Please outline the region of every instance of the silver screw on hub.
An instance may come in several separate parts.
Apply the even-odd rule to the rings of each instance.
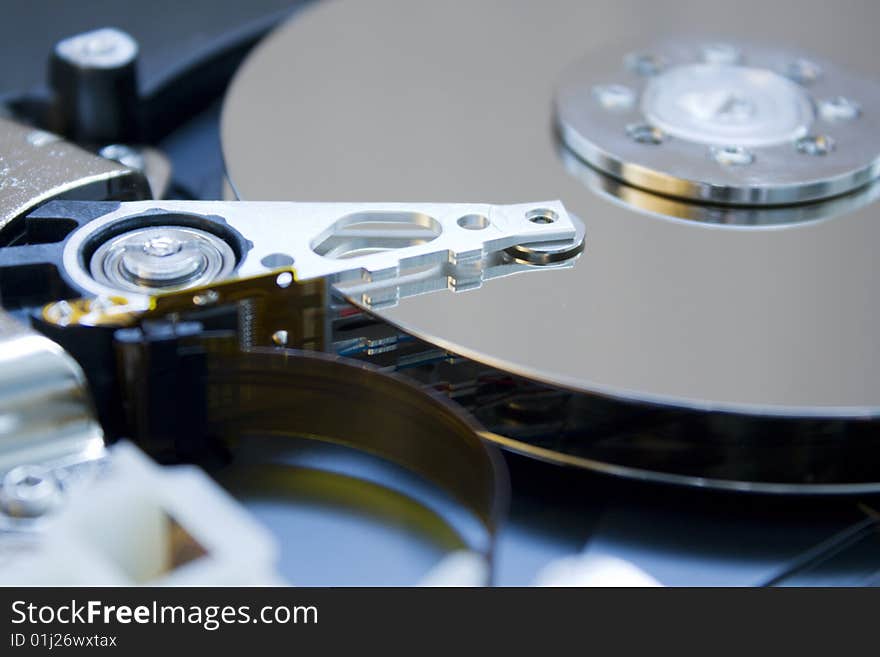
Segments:
[[[796,143],[796,149],[800,152],[812,156],[823,156],[828,154],[834,150],[835,144],[833,139],[824,135],[810,135],[798,139]]]
[[[805,58],[798,58],[789,64],[786,70],[787,77],[800,84],[807,85],[812,83],[819,79],[822,73],[821,67],[817,64]]]
[[[819,114],[825,120],[831,122],[852,120],[858,118],[861,113],[861,109],[858,103],[848,98],[842,96],[838,96],[820,101],[819,106]]]
[[[664,139],[664,133],[656,127],[646,123],[640,123],[636,124],[630,124],[626,129],[627,134],[630,138],[639,143],[656,145],[662,143]]]
[[[649,77],[659,74],[665,67],[665,60],[658,56],[647,53],[631,53],[625,57],[624,62],[627,69],[643,77]]]
[[[744,148],[736,146],[726,146],[722,147],[715,147],[710,150],[713,159],[718,163],[727,166],[744,166],[754,162],[755,157],[750,151]]]

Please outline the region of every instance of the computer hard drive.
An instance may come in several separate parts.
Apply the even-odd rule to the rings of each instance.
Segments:
[[[880,130],[880,88],[874,54],[880,8],[867,3],[773,2],[391,2],[261,0],[104,6],[96,2],[21,6],[0,27],[10,64],[0,95],[0,584],[147,585],[824,584],[876,584],[877,498],[880,488],[880,314],[876,305]]]
[[[223,107],[222,142],[232,191],[239,199],[485,199],[558,198],[585,227],[585,250],[571,265],[534,275],[503,277],[470,292],[421,294],[372,312],[404,333],[484,368],[430,374],[439,385],[477,377],[470,404],[500,444],[540,458],[640,478],[737,489],[813,492],[870,490],[876,488],[878,385],[875,239],[880,95],[873,59],[874,6],[788,3],[579,3],[539,3],[334,3],[312,7],[261,43],[236,74]],[[488,410],[489,383],[512,376],[508,397]]]

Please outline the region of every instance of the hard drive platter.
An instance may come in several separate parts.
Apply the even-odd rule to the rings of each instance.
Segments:
[[[15,7],[0,27],[9,63],[0,98],[0,585],[364,585],[877,584],[880,417],[876,243],[880,188],[880,83],[874,53],[880,7],[861,2],[573,2],[211,1],[67,5],[48,1]]]
[[[585,251],[571,267],[497,279],[471,292],[416,295],[375,313],[406,333],[466,359],[517,377],[527,394],[557,394],[558,415],[540,431],[480,415],[502,444],[546,458],[640,477],[754,489],[843,490],[874,486],[876,449],[874,421],[880,407],[873,284],[879,272],[874,255],[878,126],[875,112],[880,96],[870,55],[875,8],[858,4],[839,12],[826,5],[691,3],[468,3],[467,7],[427,3],[337,3],[312,7],[259,45],[236,74],[225,102],[222,125],[223,148],[232,187],[240,199],[468,199],[560,198],[586,228]],[[667,119],[660,143],[649,143],[635,130]]]

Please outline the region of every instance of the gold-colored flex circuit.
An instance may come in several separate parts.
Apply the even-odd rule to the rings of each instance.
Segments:
[[[298,282],[292,270],[279,270],[272,274],[152,297],[147,310],[133,309],[124,298],[51,303],[43,312],[43,319],[54,324],[137,329],[157,320],[182,324],[212,310],[233,309],[237,315],[236,331],[202,331],[180,338],[180,353],[200,353],[202,369],[193,399],[203,406],[204,432],[234,451],[240,441],[249,436],[305,437],[346,446],[373,454],[414,472],[452,496],[484,526],[488,540],[476,550],[491,560],[495,534],[506,504],[508,479],[498,450],[481,439],[479,425],[445,398],[404,378],[363,363],[319,353],[324,343],[326,287],[323,281]],[[154,439],[155,410],[169,403],[165,395],[181,393],[170,383],[182,374],[166,367],[161,373],[168,385],[148,385],[155,358],[150,340],[116,340],[119,379],[131,436],[147,448]]]

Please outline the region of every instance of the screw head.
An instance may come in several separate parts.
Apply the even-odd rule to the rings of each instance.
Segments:
[[[814,62],[805,58],[798,58],[791,62],[787,67],[785,73],[787,77],[800,84],[805,85],[811,84],[821,77],[822,71],[821,67]]]
[[[812,156],[824,156],[832,152],[835,147],[835,143],[832,138],[824,135],[808,135],[797,140],[795,144],[798,152]]]
[[[206,290],[205,292],[194,295],[192,299],[194,305],[201,306],[209,306],[214,304],[219,300],[220,296],[218,292],[214,290]]]
[[[69,325],[74,316],[74,309],[68,301],[64,300],[50,304],[44,311],[47,318],[51,321],[61,326],[65,326]]]
[[[819,113],[822,118],[828,122],[847,121],[855,119],[859,117],[861,113],[861,109],[858,103],[848,98],[840,96],[830,98],[821,100],[818,105]]]
[[[235,264],[235,254],[223,238],[200,229],[174,225],[157,225],[134,229],[108,239],[95,250],[88,265],[91,274],[96,281],[117,290],[131,290],[141,293],[147,290],[183,289],[201,287],[229,275]]]
[[[714,147],[710,149],[710,153],[713,159],[718,163],[725,166],[743,166],[748,165],[754,162],[755,158],[754,154],[750,151],[742,147],[736,146],[724,146],[722,147]]]
[[[555,222],[558,218],[557,213],[548,208],[536,208],[526,213],[526,218],[531,222],[537,224],[550,224]]]
[[[276,278],[276,285],[280,288],[286,288],[290,286],[293,282],[294,278],[291,272],[280,272]]]
[[[701,55],[704,62],[708,64],[719,65],[733,65],[740,64],[743,60],[743,55],[740,49],[730,44],[720,43],[706,44],[702,49]]]
[[[626,131],[627,135],[633,140],[639,143],[645,144],[658,145],[664,141],[665,137],[664,133],[659,129],[647,123],[635,123],[627,126]]]
[[[116,306],[121,302],[124,303],[123,297],[112,297],[105,295],[99,295],[88,301],[86,307],[89,313],[104,313]]]
[[[9,516],[31,518],[41,516],[53,509],[60,502],[61,494],[61,488],[59,483],[52,473],[43,467],[32,465],[23,465],[12,469],[4,476],[0,496],[3,511]]]
[[[180,251],[182,247],[182,243],[178,240],[169,236],[154,236],[145,241],[143,248],[145,254],[156,257],[166,257],[174,254]]]
[[[661,57],[648,53],[641,53],[637,52],[628,54],[624,59],[624,64],[627,69],[636,74],[645,77],[655,76],[661,72],[665,67],[665,60]]]
[[[636,93],[631,89],[623,85],[615,84],[610,84],[606,85],[597,85],[592,90],[594,98],[605,108],[611,110],[618,110],[629,109],[634,106],[636,99]]]

